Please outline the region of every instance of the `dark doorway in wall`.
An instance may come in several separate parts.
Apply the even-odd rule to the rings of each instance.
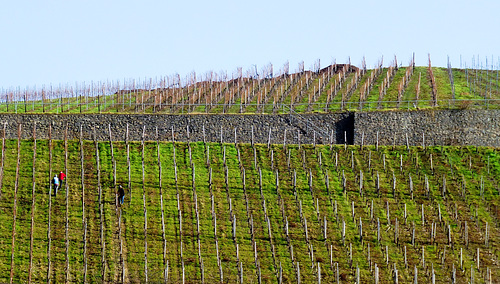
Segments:
[[[336,144],[342,144],[346,143],[346,138],[347,140],[347,144],[352,145],[354,141],[354,114],[352,113],[346,113],[345,117],[336,122],[335,127],[336,125]]]

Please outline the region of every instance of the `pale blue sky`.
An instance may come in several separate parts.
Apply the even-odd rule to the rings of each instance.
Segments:
[[[218,71],[227,70],[230,75],[239,66],[245,71],[255,65],[259,68],[269,63],[274,64],[275,74],[286,61],[290,61],[290,71],[294,71],[300,61],[304,60],[306,69],[310,68],[316,59],[320,59],[322,66],[330,65],[334,57],[338,63],[346,62],[350,55],[352,64],[359,65],[364,55],[369,67],[374,66],[383,54],[385,66],[396,56],[406,66],[415,51],[417,65],[427,65],[427,53],[431,54],[433,65],[445,66],[448,54],[454,67],[460,67],[460,56],[470,64],[473,56],[480,56],[482,61],[493,56],[496,66],[499,54],[500,1],[453,1],[435,0],[413,1],[369,1],[365,0],[323,1],[146,1],[105,0],[77,1],[35,1],[17,0],[3,2],[0,8],[0,88],[29,87],[52,84],[129,79],[179,74],[183,77],[192,71],[202,75],[211,70]]]

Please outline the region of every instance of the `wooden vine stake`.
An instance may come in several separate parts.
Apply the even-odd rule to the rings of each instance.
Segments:
[[[200,265],[200,268],[201,278],[204,279],[204,270],[202,269],[203,265],[202,266],[203,260],[201,254],[201,250],[200,229],[199,213],[197,197],[195,182],[195,169],[193,164],[191,164],[192,168],[192,181],[193,199],[195,203],[196,224],[197,232],[197,234],[198,256]]]
[[[47,254],[47,282],[50,283],[51,281],[51,222],[52,200],[52,182],[49,182],[49,192],[48,215],[48,224],[47,237],[48,241]],[[52,124],[49,124],[49,142],[49,179],[53,178],[52,177],[52,140],[51,136],[52,128]],[[85,255],[84,253],[84,261],[86,260]],[[83,175],[82,177],[82,182],[83,180]],[[84,278],[84,283],[85,281],[85,276]]]
[[[114,150],[113,143],[111,128],[110,124],[108,124],[109,140],[111,154],[111,158],[113,166],[113,187],[116,192],[117,183],[116,178],[116,162],[114,154]],[[116,194],[115,203],[115,210],[118,210],[118,197]]]
[[[105,280],[106,270],[105,242],[104,229],[104,215],[102,195],[101,177],[100,168],[99,143],[98,143],[95,128],[94,126],[94,137],[95,151],[96,159],[97,179],[98,193],[99,197],[98,200],[99,206],[100,228],[100,234],[101,256],[101,276],[103,280]]]
[[[66,174],[65,188],[66,192],[65,197],[66,208],[65,217],[65,282],[71,282],[70,278],[69,255],[69,199],[68,166],[68,146],[67,139],[68,125],[66,124],[65,132],[64,137],[65,161],[65,176]]]
[[[160,149],[158,133],[158,128],[156,128],[157,152],[158,163],[159,173],[159,189],[160,195],[161,217],[162,232],[163,246],[163,264],[165,268],[163,271],[164,275],[164,282],[167,282],[168,277],[167,264],[168,260],[167,259],[167,245],[165,231],[165,220],[164,215],[165,215],[163,202],[163,198],[162,175],[162,165],[161,160]]]
[[[115,211],[117,215],[118,229],[119,254],[119,263],[121,271],[119,272],[121,273],[120,278],[122,283],[125,283],[125,270],[123,254],[123,245],[121,225],[121,219],[122,213],[121,208],[118,204],[119,202],[117,193],[115,195]],[[108,123],[109,140],[110,146],[111,156],[113,167],[113,188],[116,192],[117,185],[116,176],[116,162],[114,154],[113,140],[112,136],[111,127]]]
[[[485,245],[488,249],[489,245],[489,229],[488,222],[486,222],[485,227],[485,233],[484,237],[485,241]]]
[[[0,198],[2,194],[3,181],[4,173],[5,149],[5,143],[6,131],[6,127],[7,123],[4,123],[3,133],[2,144],[2,155],[0,163]],[[50,125],[49,126],[50,128]],[[50,176],[49,177],[50,179]]]
[[[185,270],[183,252],[183,241],[182,220],[182,211],[180,205],[179,187],[178,180],[178,174],[176,160],[176,150],[175,146],[174,137],[173,126],[172,129],[172,134],[173,156],[173,162],[175,178],[176,193],[177,207],[178,215],[179,227],[180,249],[180,258],[182,270],[182,283],[184,283],[185,279]]]
[[[419,76],[417,85],[416,86],[416,93],[415,97],[416,103],[416,107],[418,107],[419,96],[420,92],[421,78],[421,72],[419,72]]]
[[[20,157],[21,149],[21,124],[18,124],[18,128],[17,151],[17,158],[16,175],[15,179],[14,198],[13,216],[12,235],[11,257],[10,274],[10,283],[13,283],[14,271],[15,267],[14,266],[14,261],[15,253],[14,255],[15,241],[16,230],[17,208],[17,196],[19,184]]]
[[[126,134],[125,139],[127,155],[127,160],[128,178],[128,190],[130,195],[129,202],[131,205],[132,196],[131,177],[131,172],[130,157],[130,153],[129,134],[129,126],[127,122],[126,130]]]
[[[142,171],[142,178],[143,200],[144,222],[144,265],[145,281],[147,284],[148,280],[148,261],[147,256],[148,252],[147,237],[147,232],[148,228],[147,223],[147,214],[145,186],[145,158],[144,160],[145,145],[144,141],[145,137],[145,126],[143,126],[143,129],[141,143],[141,149]]]
[[[300,284],[301,283],[300,270],[300,265],[298,261],[297,260],[296,267],[296,272],[297,284]]]
[[[432,100],[433,106],[437,106],[437,98],[438,96],[436,83],[431,64],[430,54],[428,54],[428,60],[429,64],[428,69],[430,79],[432,95]]]
[[[28,271],[29,278],[28,282],[31,283],[32,279],[32,274],[33,252],[33,237],[34,221],[35,201],[36,179],[35,177],[36,173],[35,169],[36,159],[36,123],[35,121],[33,128],[33,152],[32,185],[32,195],[31,218],[30,241],[29,263],[29,267]]]
[[[87,225],[85,211],[85,181],[84,162],[83,137],[82,125],[80,125],[80,140],[79,138],[80,145],[80,149],[81,171],[81,176],[82,198],[82,221],[84,233],[83,238],[83,282],[86,283],[87,271],[87,237],[86,239],[87,231]],[[50,147],[50,154],[51,152],[51,145]],[[50,209],[49,212],[50,215]],[[51,153],[50,156],[51,158]]]

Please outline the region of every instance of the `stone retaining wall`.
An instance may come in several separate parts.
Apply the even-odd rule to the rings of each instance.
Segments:
[[[376,144],[378,135],[380,145],[406,145],[408,136],[408,145],[437,145],[468,145],[500,147],[500,110],[426,110],[424,111],[395,111],[373,112],[358,113],[354,114],[355,118],[354,137],[355,144]]]
[[[223,141],[233,143],[235,139],[235,132],[237,142],[251,142],[253,137],[255,143],[268,143],[270,133],[271,143],[283,143],[285,131],[287,143],[308,143],[312,143],[315,137],[317,143],[328,143],[332,138],[334,143],[344,143],[344,132],[349,132],[348,142],[352,143],[352,113],[326,114],[293,116],[287,115],[161,115],[121,114],[95,114],[91,115],[67,114],[52,115],[46,114],[0,114],[0,137],[2,137],[3,124],[6,123],[6,138],[17,138],[18,124],[22,125],[22,138],[27,139],[31,138],[33,134],[33,126],[36,122],[37,139],[47,139],[49,135],[49,125],[53,125],[51,133],[53,139],[64,139],[65,132],[67,126],[69,139],[80,139],[80,127],[83,139],[90,140],[94,138],[94,132],[98,140],[109,140],[109,129],[111,129],[112,139],[116,141],[125,141],[127,125],[129,130],[128,139],[132,141],[140,141],[144,130],[145,140],[156,140],[156,129],[160,140],[172,140],[172,131],[175,141],[198,141],[221,142],[221,136]]]
[[[18,124],[22,125],[22,139],[32,138],[34,122],[36,123],[37,139],[47,139],[49,134],[49,125],[52,125],[52,139],[63,139],[67,125],[68,139],[78,139],[81,133],[84,139],[90,140],[94,138],[94,133],[98,140],[109,140],[109,128],[114,141],[124,141],[128,124],[130,141],[140,141],[144,130],[146,140],[156,140],[156,128],[160,140],[172,141],[172,130],[175,141],[200,141],[221,142],[221,135],[224,142],[234,143],[235,135],[237,142],[252,142],[252,125],[254,143],[267,143],[270,135],[271,143],[283,144],[285,129],[287,143],[312,143],[315,138],[317,143],[330,143],[343,144],[347,138],[347,144],[377,144],[377,137],[379,145],[406,145],[422,145],[424,140],[426,145],[471,145],[500,147],[500,110],[427,110],[423,111],[396,111],[291,115],[266,115],[204,114],[192,115],[94,114],[0,114],[0,137],[2,137],[2,125],[6,123],[6,138],[17,138]]]

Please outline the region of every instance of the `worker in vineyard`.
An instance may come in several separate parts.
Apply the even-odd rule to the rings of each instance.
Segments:
[[[52,183],[54,187],[54,195],[57,195],[57,192],[59,188],[60,183],[59,179],[57,175],[55,175],[52,180]]]
[[[61,171],[60,171],[59,175],[58,179],[59,178],[61,186],[62,186],[62,184],[64,181],[66,177],[66,174]]]
[[[120,204],[121,205],[122,205],[124,201],[125,193],[124,189],[121,184],[120,186],[119,184],[117,193],[118,197],[118,200]]]

